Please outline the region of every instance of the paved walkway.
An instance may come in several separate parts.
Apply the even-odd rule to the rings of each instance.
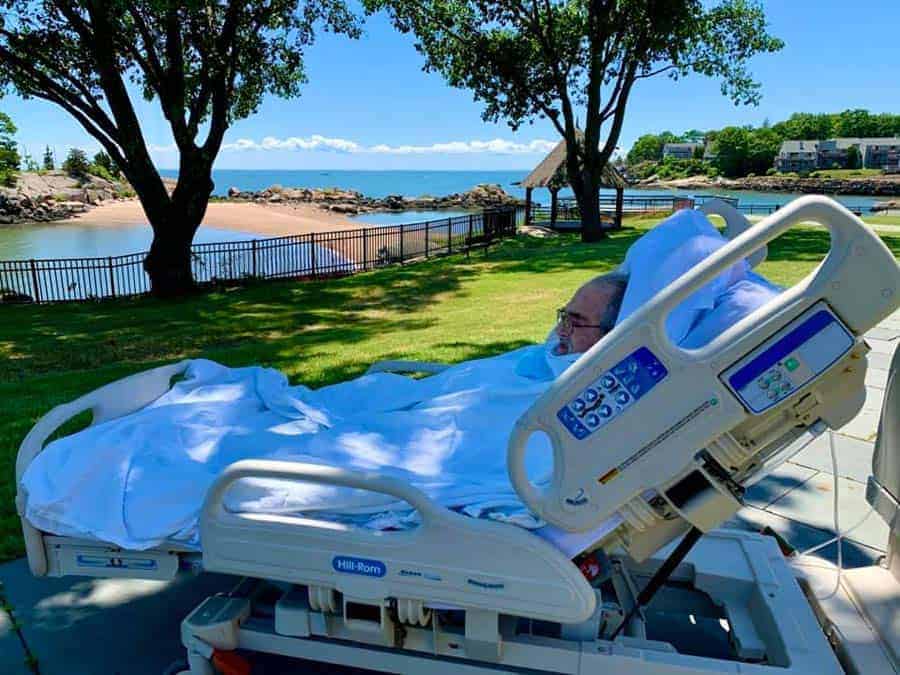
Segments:
[[[24,626],[28,642],[39,659],[42,675],[160,675],[171,662],[183,656],[179,635],[180,620],[207,595],[230,588],[235,580],[217,575],[183,578],[171,583],[129,580],[119,581],[73,578],[36,580],[29,575],[24,559],[0,566],[0,579]],[[769,526],[801,550],[832,538],[833,476],[827,434],[816,441],[748,492],[748,505],[730,525],[758,529]],[[867,400],[859,415],[835,435],[838,464],[841,527],[845,529],[856,523],[868,510],[864,487],[870,471],[872,452],[891,354],[900,341],[900,312],[896,313],[865,336],[872,349],[867,377]],[[868,565],[884,552],[888,529],[882,520],[873,514],[844,544],[844,566]],[[20,646],[6,616],[0,612],[0,673],[11,675],[25,674]],[[828,558],[835,559],[836,545],[822,551]],[[268,667],[267,673],[280,672]]]

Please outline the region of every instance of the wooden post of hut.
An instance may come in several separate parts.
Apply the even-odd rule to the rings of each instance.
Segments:
[[[525,225],[527,226],[532,224],[531,220],[532,198],[532,187],[526,187],[525,198]]]
[[[615,228],[618,229],[622,227],[623,207],[624,191],[624,187],[616,187],[615,214]]]
[[[558,209],[558,188],[550,188],[551,199],[550,214],[550,227],[555,228],[556,226]]]

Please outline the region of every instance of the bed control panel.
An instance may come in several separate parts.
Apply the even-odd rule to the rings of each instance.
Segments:
[[[565,406],[557,412],[557,418],[575,438],[581,440],[613,421],[635,402],[645,395],[667,376],[668,371],[659,359],[646,347],[641,347],[633,352],[627,357],[605,372]]]
[[[854,339],[851,334],[825,303],[818,303],[768,340],[746,357],[723,373],[722,378],[750,412],[760,414],[775,406],[814,379],[842,357],[854,346]]]

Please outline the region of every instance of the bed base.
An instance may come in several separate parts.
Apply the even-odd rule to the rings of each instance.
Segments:
[[[634,601],[635,591],[663,562],[659,555],[640,565],[628,559],[612,559],[596,584],[597,608],[590,618],[574,625],[537,622],[494,611],[428,609],[426,613],[412,612],[390,599],[367,603],[353,603],[342,597],[331,607],[321,607],[316,590],[304,586],[244,580],[232,593],[207,599],[182,622],[182,640],[187,650],[189,667],[182,675],[213,675],[212,660],[224,652],[236,651],[252,662],[260,652],[385,672],[442,673],[546,672],[580,674],[604,672],[653,674],[770,673],[825,675],[842,671],[780,550],[772,539],[746,532],[716,531],[705,536],[646,611],[639,612],[616,640],[609,639]]]

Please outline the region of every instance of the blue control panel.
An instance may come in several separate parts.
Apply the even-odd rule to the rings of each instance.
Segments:
[[[725,372],[723,378],[731,389],[751,412],[759,414],[778,404],[826,370],[849,351],[855,343],[854,337],[824,303],[819,303],[783,329],[759,348]]]
[[[586,438],[595,431],[605,426],[620,415],[630,406],[650,391],[668,375],[668,371],[647,347],[641,347],[603,374],[575,398],[557,412],[557,417],[570,433],[579,440]]]

